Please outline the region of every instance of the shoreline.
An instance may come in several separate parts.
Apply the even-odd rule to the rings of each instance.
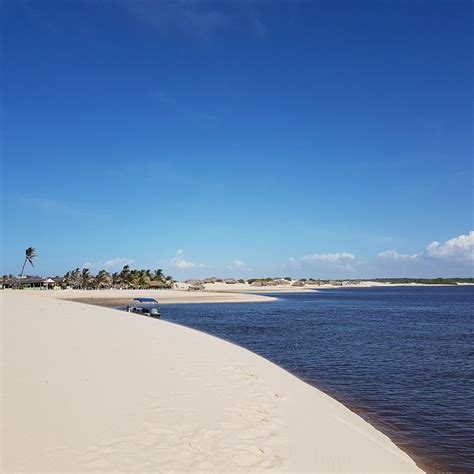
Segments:
[[[223,292],[198,291],[172,290],[118,290],[105,289],[101,290],[2,290],[8,293],[22,293],[29,294],[35,297],[41,298],[80,302],[110,307],[130,304],[133,298],[144,296],[157,299],[161,305],[162,304],[228,303],[263,302],[271,302],[277,299],[273,297],[254,294]],[[115,305],[114,302],[120,302]]]
[[[2,294],[4,353],[4,448],[3,469],[8,470],[43,470],[96,471],[128,469],[138,471],[162,470],[253,471],[389,471],[422,472],[409,457],[392,443],[390,439],[340,403],[260,356],[223,340],[176,324],[103,308],[51,298],[34,298],[25,292]]]

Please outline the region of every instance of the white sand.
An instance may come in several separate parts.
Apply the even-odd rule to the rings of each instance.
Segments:
[[[2,292],[2,471],[97,471],[240,471],[253,472],[261,470],[288,471],[414,472],[418,470],[413,461],[386,437],[336,401],[255,354],[213,337],[166,322],[115,310],[48,298],[33,297],[26,292]]]
[[[71,300],[77,300],[81,299],[88,300],[103,300],[107,299],[114,300],[129,300],[130,303],[134,297],[148,297],[158,299],[160,304],[193,303],[217,303],[268,302],[276,300],[272,297],[250,294],[226,293],[206,291],[166,290],[118,290],[114,289],[92,290],[70,290],[21,290],[24,292],[38,297]]]
[[[312,285],[308,284],[302,287],[291,285],[297,280],[292,280],[292,282],[287,285],[275,285],[259,287],[250,285],[247,283],[228,284],[219,282],[206,284],[204,285],[206,292],[217,292],[234,293],[234,292],[246,294],[251,293],[277,293],[314,292],[315,290],[326,289],[357,288],[388,287],[401,286],[434,286],[432,285],[414,283],[404,284],[394,284],[382,282],[370,281],[361,281],[358,283],[344,283],[344,285],[337,285],[326,283],[319,285]]]
[[[260,293],[264,293],[279,292],[283,293],[288,292],[309,292],[314,290],[303,287],[295,287],[290,285],[281,285],[257,287],[244,283],[229,284],[218,282],[216,283],[210,283],[204,285],[206,292],[228,292],[230,293],[235,292],[250,293],[248,292]]]

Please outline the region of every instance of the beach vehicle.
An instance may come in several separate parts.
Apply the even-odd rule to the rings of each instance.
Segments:
[[[158,301],[152,298],[134,298],[132,305],[127,306],[126,309],[128,312],[132,312],[145,315],[156,318],[160,318],[160,314],[159,310]]]

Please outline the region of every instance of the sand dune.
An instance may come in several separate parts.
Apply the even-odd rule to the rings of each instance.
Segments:
[[[119,311],[44,297],[34,297],[25,292],[5,292],[2,296],[2,388],[3,410],[2,433],[2,471],[68,471],[79,472],[132,471],[136,472],[167,471],[311,471],[416,472],[418,467],[386,437],[336,401],[255,354],[213,337],[166,322]]]
[[[254,302],[268,302],[276,300],[271,297],[253,294],[225,293],[220,292],[204,291],[166,290],[118,290],[114,289],[92,290],[80,290],[70,289],[68,290],[51,290],[47,291],[35,290],[21,290],[25,292],[37,297],[59,299],[74,301],[81,301],[98,304],[106,306],[116,306],[129,304],[133,298],[140,297],[149,297],[158,299],[160,304],[195,303],[231,303]]]

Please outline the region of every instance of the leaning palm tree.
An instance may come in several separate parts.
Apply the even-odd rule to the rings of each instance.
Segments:
[[[95,278],[95,283],[98,288],[109,287],[111,287],[110,286],[112,282],[112,278],[110,274],[105,270],[100,270]]]
[[[77,268],[71,272],[71,276],[73,284],[73,288],[79,288],[80,286],[81,277],[81,273],[79,268]]]
[[[121,284],[126,287],[128,287],[130,283],[131,277],[131,273],[129,265],[125,265],[119,275]]]
[[[88,288],[92,281],[92,277],[88,268],[83,268],[80,276],[81,286],[82,289],[86,289]]]
[[[25,251],[25,258],[21,272],[20,276],[22,277],[24,272],[24,270],[26,263],[30,263],[31,266],[34,267],[33,262],[33,260],[36,256],[35,249],[31,247],[28,247]]]
[[[149,287],[150,278],[149,277],[146,270],[140,270],[138,273],[137,283],[140,288],[145,288]]]
[[[113,287],[117,287],[120,283],[121,282],[121,278],[118,272],[114,272],[116,273],[113,273],[111,279],[112,277],[112,285]]]
[[[162,269],[159,269],[155,270],[153,278],[156,281],[163,281],[164,279],[164,275]]]

